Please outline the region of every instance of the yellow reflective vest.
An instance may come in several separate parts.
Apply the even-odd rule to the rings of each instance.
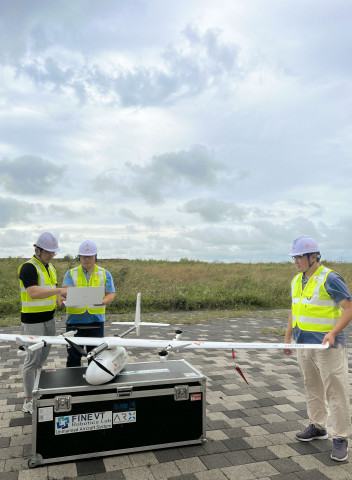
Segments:
[[[327,276],[332,270],[321,265],[310,278],[302,291],[302,273],[295,276],[291,283],[292,305],[292,324],[293,328],[297,325],[301,330],[317,332],[328,332],[332,330],[336,324],[342,313],[340,307],[333,300],[327,292],[325,286]]]
[[[22,313],[37,313],[55,310],[57,295],[52,296],[44,299],[32,299],[27,292],[21,279],[20,280],[20,285],[22,308]],[[51,289],[56,288],[57,280],[56,271],[52,264],[48,264],[48,271],[46,268],[40,261],[33,257],[33,258],[24,263],[29,263],[33,264],[37,271],[38,277],[38,287],[46,289]],[[22,264],[18,269],[18,275],[21,269],[24,264]]]
[[[87,284],[87,280],[81,265],[77,267],[70,270],[70,274],[73,281],[74,287],[90,287],[105,286],[106,282],[106,276],[105,269],[95,265],[94,270],[89,280],[89,284]],[[69,314],[81,314],[87,311],[92,314],[105,314],[105,305],[101,306],[85,305],[86,306],[72,307],[68,307],[65,311]]]

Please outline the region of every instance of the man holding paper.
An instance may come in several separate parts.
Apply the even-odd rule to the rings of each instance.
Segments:
[[[115,289],[112,277],[109,271],[96,265],[98,249],[95,243],[89,240],[85,240],[80,246],[78,252],[80,263],[78,267],[71,269],[66,272],[64,277],[63,286],[68,287],[93,287],[105,286],[105,294],[101,305],[81,305],[66,307],[67,318],[66,323],[66,331],[77,330],[76,336],[81,337],[104,337],[105,306],[114,300],[115,293]],[[72,347],[68,347],[68,353],[66,367],[81,366],[81,354]],[[90,346],[86,346],[87,353],[95,347]]]
[[[59,249],[57,238],[51,232],[43,232],[34,245],[35,252],[33,257],[19,267],[18,272],[20,284],[21,300],[22,307],[21,312],[22,333],[29,335],[55,335],[56,331],[54,315],[57,303],[62,304],[62,298],[66,297],[67,288],[58,288],[56,270],[51,262]],[[22,410],[24,412],[33,413],[33,407],[32,394],[37,370],[42,368],[50,352],[50,345],[47,345],[42,348],[31,353],[26,353],[23,366],[23,381],[25,398]]]

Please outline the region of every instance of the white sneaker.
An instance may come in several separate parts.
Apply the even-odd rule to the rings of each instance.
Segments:
[[[28,402],[24,401],[24,403],[22,409],[23,412],[32,414],[33,412],[33,401],[31,400]]]

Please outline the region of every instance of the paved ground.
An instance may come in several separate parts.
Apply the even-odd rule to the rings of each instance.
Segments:
[[[0,480],[60,479],[77,477],[81,480],[107,480],[182,479],[186,480],[257,479],[293,480],[298,479],[352,479],[352,463],[347,462],[338,463],[330,460],[331,440],[300,443],[295,440],[295,433],[307,425],[305,405],[301,377],[294,358],[285,357],[280,351],[238,351],[236,357],[250,384],[246,385],[234,369],[231,352],[185,352],[173,355],[173,359],[184,358],[207,377],[207,442],[202,445],[156,450],[147,452],[47,465],[29,469],[27,464],[31,449],[31,416],[21,412],[23,400],[20,365],[15,348],[0,342]],[[208,324],[183,326],[184,338],[198,339],[276,342],[279,337],[260,334],[261,328],[270,326],[285,327],[286,320],[279,318],[265,319],[250,318],[218,320]],[[65,352],[63,348],[53,347],[46,366],[64,367]],[[157,358],[153,351],[133,351],[128,361],[151,361]],[[143,337],[156,338],[173,336],[170,329],[157,330],[148,327],[143,330]],[[108,325],[106,334],[116,333],[116,329]],[[2,332],[12,333],[17,329],[2,328]],[[58,331],[64,331],[63,322],[58,322]]]

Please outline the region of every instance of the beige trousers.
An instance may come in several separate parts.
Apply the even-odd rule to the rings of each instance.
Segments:
[[[310,422],[320,429],[326,429],[327,425],[328,413],[330,412],[332,427],[331,435],[335,438],[348,438],[351,432],[350,401],[350,392],[348,376],[348,370],[347,349],[338,344],[337,348],[331,348],[327,350],[302,349],[297,351],[297,360],[303,376],[306,393],[307,411]]]

